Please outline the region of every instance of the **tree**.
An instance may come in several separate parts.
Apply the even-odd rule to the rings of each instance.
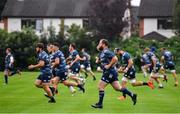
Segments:
[[[176,30],[176,34],[179,35],[180,35],[180,0],[177,0],[175,11],[175,14],[173,23],[174,27]]]
[[[2,12],[7,1],[8,0],[0,0],[0,18],[2,13]]]
[[[112,38],[118,36],[119,36],[122,31],[124,27],[127,23],[122,21],[122,19],[124,15],[124,13],[127,7],[127,0],[91,0],[90,3],[89,18],[90,16],[90,26],[91,28],[96,30],[100,35],[107,36],[107,38]]]

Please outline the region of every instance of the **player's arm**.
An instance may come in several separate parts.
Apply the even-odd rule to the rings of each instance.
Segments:
[[[58,58],[56,58],[54,62],[52,64],[52,68],[55,68],[59,63],[60,65],[60,59]]]
[[[78,55],[76,55],[76,57],[74,61],[72,61],[71,66],[76,62],[80,60],[82,60],[80,56]]]
[[[28,68],[30,69],[39,68],[43,67],[45,64],[46,63],[42,60],[41,60],[37,63],[39,64],[34,65],[30,65]]]
[[[128,68],[131,68],[133,64],[133,60],[131,59],[128,60],[128,65],[125,69],[125,73],[126,72],[130,69]]]
[[[96,61],[95,62],[96,64],[100,63],[100,61],[99,57],[95,57]]]
[[[160,63],[161,62],[162,65],[164,62],[164,56],[162,56],[161,59]]]
[[[152,59],[153,69],[154,71],[156,68],[156,60],[154,56],[152,56],[151,59]]]
[[[106,64],[105,68],[108,69],[113,66],[113,65],[117,63],[118,59],[117,56],[114,56],[111,60],[111,61],[107,66]]]
[[[10,58],[10,62],[9,66],[11,67],[14,63],[14,57],[12,55]]]

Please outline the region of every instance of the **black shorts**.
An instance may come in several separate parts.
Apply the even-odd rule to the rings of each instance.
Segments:
[[[74,74],[78,74],[80,71],[80,65],[76,66],[72,66],[70,69],[73,75]]]
[[[129,78],[127,79],[132,79],[136,78],[136,72],[134,68],[130,68],[127,72],[128,73],[124,73],[124,77]]]
[[[166,64],[165,62],[164,68],[167,69],[171,70],[175,70],[175,66],[174,62],[167,62]]]
[[[113,83],[114,81],[118,81],[118,74],[116,70],[115,69],[111,69],[109,70],[104,70],[103,73],[101,80],[107,83]]]
[[[50,83],[50,82],[52,75],[51,73],[45,74],[44,73],[40,74],[37,78],[37,79],[42,81],[44,83]]]
[[[156,64],[156,69],[157,70],[153,71],[153,66],[151,65],[149,69],[150,69],[149,72],[150,70],[150,74],[151,72],[158,73],[161,67],[161,65],[160,64]]]
[[[63,82],[64,81],[68,79],[68,72],[67,71],[63,72],[56,71],[55,73],[56,75],[54,76],[59,77],[59,81]]]

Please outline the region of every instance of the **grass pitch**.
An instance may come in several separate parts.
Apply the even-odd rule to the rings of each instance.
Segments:
[[[15,76],[9,78],[9,85],[3,85],[4,80],[3,73],[0,73],[0,113],[180,113],[180,87],[174,87],[174,81],[171,74],[168,77],[168,83],[164,82],[163,83],[165,87],[164,89],[158,89],[157,87],[153,90],[145,86],[143,87],[133,87],[130,85],[128,85],[128,89],[138,94],[138,100],[137,105],[133,106],[130,98],[126,99],[125,101],[121,101],[117,100],[118,96],[122,95],[121,93],[114,91],[110,85],[107,87],[105,92],[104,107],[103,109],[94,109],[89,105],[96,103],[98,100],[98,95],[97,84],[101,76],[101,73],[96,73],[97,78],[98,80],[94,82],[91,77],[87,77],[85,88],[86,88],[86,93],[77,92],[74,96],[71,95],[68,88],[61,84],[59,86],[59,93],[56,97],[57,103],[53,104],[49,104],[47,98],[43,94],[43,90],[37,88],[33,85],[35,80],[39,73],[37,72],[23,72],[21,76]],[[143,77],[142,74],[137,74],[137,79],[147,81],[148,79]],[[122,76],[121,73],[119,78],[120,80]]]

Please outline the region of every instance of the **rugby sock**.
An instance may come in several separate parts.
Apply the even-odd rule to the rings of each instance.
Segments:
[[[127,88],[122,88],[121,91],[123,94],[123,96],[127,94],[129,96],[132,98],[133,97],[133,93],[126,89]]]
[[[72,94],[75,90],[72,86],[69,86],[69,89]]]
[[[85,77],[86,79],[88,76],[89,75],[85,72],[84,71]]]
[[[102,105],[104,96],[104,93],[105,95],[104,91],[99,91],[99,100],[98,104],[101,105]]]
[[[143,82],[143,85],[148,85],[147,82]]]
[[[6,85],[7,83],[8,85],[8,76],[6,75],[4,75]]]
[[[77,85],[78,88],[83,89],[82,85],[78,84],[80,85]]]
[[[15,69],[11,74],[10,76],[12,76],[16,74],[17,72]]]

